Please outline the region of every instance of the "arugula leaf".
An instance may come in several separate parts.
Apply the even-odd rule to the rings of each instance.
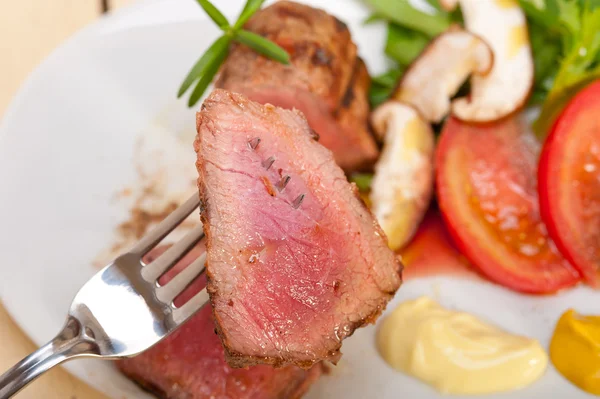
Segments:
[[[391,95],[393,89],[376,85],[372,85],[369,90],[369,103],[372,109],[384,103]]]
[[[388,26],[385,52],[388,56],[396,61],[403,66],[407,66],[419,55],[429,42],[429,38],[420,32],[408,29],[394,23],[390,23]]]
[[[400,78],[404,71],[403,67],[397,66],[399,67],[392,68],[384,74],[378,76],[372,77],[372,83],[369,90],[369,101],[372,108],[374,108],[386,101],[392,94]]]
[[[556,32],[559,22],[558,7],[555,0],[519,0],[520,5],[528,18],[536,24],[550,30],[552,32]]]
[[[551,86],[542,107],[541,113],[534,125],[534,129],[540,137],[545,137],[557,114],[576,91],[589,82],[600,77],[600,0],[552,0],[557,5],[558,15],[554,16],[559,22],[562,33],[560,54],[561,58]],[[545,18],[549,21],[553,16]],[[546,80],[541,84],[549,84]]]
[[[551,36],[549,39],[546,29],[534,23],[530,23],[529,28],[529,33],[534,61],[534,92],[529,101],[529,105],[540,104],[549,92],[552,86],[559,67],[559,62],[561,51],[561,44],[558,38]]]
[[[380,75],[372,77],[372,83],[378,85],[389,88],[395,88],[399,79],[404,72],[404,68],[399,67],[392,68],[386,72]]]
[[[445,31],[450,26],[451,20],[449,13],[436,12],[434,7],[431,14],[413,7],[408,0],[365,0],[375,11],[376,13],[397,24],[402,26],[422,33],[429,37],[433,37]]]

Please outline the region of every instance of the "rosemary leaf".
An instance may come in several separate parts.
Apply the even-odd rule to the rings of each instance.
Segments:
[[[220,28],[224,30],[229,27],[229,23],[225,16],[208,0],[197,0],[197,1],[207,14]]]
[[[183,82],[178,92],[178,99],[182,96],[196,80],[206,75],[209,68],[218,62],[218,67],[227,54],[231,38],[227,35],[223,35],[214,42],[195,64]]]
[[[188,101],[188,106],[191,107],[195,105],[199,100],[202,96],[207,88],[208,87],[219,70],[220,67],[227,56],[229,52],[225,51],[218,54],[216,59],[209,65],[205,72],[200,78],[190,97]]]
[[[246,4],[234,26],[234,30],[238,30],[243,27],[253,14],[261,7],[265,0],[247,0]]]
[[[290,64],[289,54],[285,50],[273,42],[257,34],[244,30],[240,30],[235,33],[234,39],[239,42],[246,45],[254,50],[258,53],[284,64]]]

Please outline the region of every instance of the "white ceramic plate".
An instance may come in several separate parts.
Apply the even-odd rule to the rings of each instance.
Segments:
[[[10,106],[0,128],[0,237],[2,260],[0,267],[0,290],[4,304],[16,321],[37,344],[43,344],[59,330],[72,297],[77,290],[95,271],[92,261],[112,240],[114,228],[126,215],[125,202],[115,200],[115,193],[136,181],[133,155],[138,138],[159,132],[165,140],[187,140],[194,135],[194,110],[188,110],[184,101],[174,100],[178,85],[194,61],[218,34],[193,0],[148,0],[103,19],[79,33],[51,55],[30,77]],[[561,313],[571,306],[582,312],[598,313],[600,295],[584,287],[546,298],[522,296],[483,282],[438,277],[407,282],[390,305],[428,293],[447,306],[471,312],[514,332],[537,338],[547,347],[554,324]],[[427,386],[391,370],[378,356],[374,347],[374,327],[362,329],[344,343],[344,358],[331,375],[323,377],[310,391],[307,398],[437,398],[437,394]],[[385,67],[381,49],[385,34],[381,27],[365,27],[360,23],[368,13],[357,1],[310,0],[306,2],[325,8],[348,23],[372,72],[381,72]],[[117,372],[110,362],[77,360],[65,365],[69,371],[115,399],[149,397]],[[568,398],[588,396],[567,383],[551,366],[541,381],[520,392],[490,396],[496,398]],[[232,17],[241,8],[242,0],[219,0],[219,7]],[[185,173],[195,174],[190,140],[189,151],[180,157],[189,157],[189,168]],[[159,156],[147,158],[149,166],[166,161]]]

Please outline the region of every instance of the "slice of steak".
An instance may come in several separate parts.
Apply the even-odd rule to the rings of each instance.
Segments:
[[[363,324],[373,322],[401,284],[401,266],[388,246],[384,233],[334,160],[331,152],[318,143],[301,113],[252,102],[242,95],[217,89],[208,97],[197,116],[198,135],[195,144],[198,157],[199,186],[203,209],[201,216],[207,237],[209,291],[218,330],[225,348],[228,363],[235,368],[264,362],[279,366],[287,362],[306,368],[323,359],[337,361],[342,340]]]
[[[299,398],[322,373],[323,366],[319,363],[309,370],[305,370],[292,366],[276,369],[265,365],[255,366],[248,369],[232,369],[226,364],[223,347],[215,331],[211,307],[206,306],[169,337],[137,357],[116,362],[122,372],[145,389],[152,392],[162,399],[278,399]],[[183,259],[161,282],[165,283],[179,271],[196,259],[204,250],[199,248]],[[189,292],[183,294],[189,296],[203,288],[204,282],[198,280]],[[164,249],[158,249],[152,256],[157,256]]]
[[[290,109],[295,108],[303,112],[312,128],[319,133],[323,145],[332,150],[339,165],[347,171],[362,169],[373,163],[378,154],[378,149],[368,129],[368,115],[356,113],[353,126],[341,125],[335,114],[343,102],[352,83],[357,57],[357,50],[349,31],[343,23],[324,11],[290,1],[280,1],[258,12],[247,24],[245,28],[270,39],[286,49],[292,58],[288,66],[261,56],[246,46],[238,44],[233,46],[216,83],[217,87],[241,93],[258,102],[271,104]],[[356,97],[361,96],[366,104],[366,90],[356,90]]]
[[[351,150],[357,148],[368,149],[375,148],[373,138],[369,130],[367,121],[369,117],[370,109],[368,99],[368,92],[370,87],[371,81],[367,68],[362,59],[357,58],[351,83],[341,101],[338,108],[334,113],[338,126],[344,133],[345,140],[344,147],[338,150],[343,152],[343,161],[355,166],[355,170],[368,170],[372,165],[372,160],[376,159],[378,153],[376,149],[372,152],[373,156],[365,156],[366,152]],[[320,140],[321,144],[333,150],[335,159],[337,159],[335,152],[335,143],[329,143],[326,141],[332,137],[327,135],[323,140]]]

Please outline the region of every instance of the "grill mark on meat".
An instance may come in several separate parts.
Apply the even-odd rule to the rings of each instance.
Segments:
[[[243,94],[256,101],[263,103],[270,103],[284,108],[300,110],[306,115],[311,126],[319,132],[321,144],[333,151],[339,165],[348,172],[370,170],[378,154],[378,147],[369,130],[367,94],[369,82],[368,74],[363,73],[364,65],[357,67],[357,49],[345,24],[322,10],[289,1],[280,1],[257,12],[246,25],[246,29],[274,41],[290,53],[291,61],[289,65],[284,65],[259,55],[247,46],[234,44],[214,86]]]
[[[361,58],[357,58],[356,62],[353,69],[352,77],[347,89],[342,97],[338,108],[334,112],[335,117],[339,117],[342,112],[349,112],[352,105],[356,97],[355,91],[357,90],[357,87],[361,87],[367,92],[370,85],[370,77],[367,78],[368,74],[368,71],[365,77],[364,69],[366,69],[364,62]],[[368,83],[364,81],[368,78]]]
[[[341,102],[341,107],[344,108],[348,108],[351,104],[355,97],[353,87],[349,87],[345,94],[344,95]]]
[[[311,58],[312,63],[317,66],[327,66],[331,64],[332,59],[328,52],[322,48],[317,48],[314,52],[312,57]]]
[[[284,66],[275,61],[260,57],[253,50],[241,45],[232,46],[230,54],[223,68],[223,73],[216,83],[217,87],[232,89],[229,85],[233,83],[244,86],[264,79],[293,86],[301,82],[305,86],[312,86],[314,92],[323,95],[332,109],[336,107],[350,80],[352,69],[357,52],[355,44],[351,40],[349,30],[339,31],[334,18],[322,10],[287,1],[280,1],[257,12],[247,23],[246,29],[274,41],[289,52],[292,58],[292,66]],[[310,59],[318,48],[325,51],[331,61],[326,65],[319,66],[316,71],[311,71],[316,67]]]

